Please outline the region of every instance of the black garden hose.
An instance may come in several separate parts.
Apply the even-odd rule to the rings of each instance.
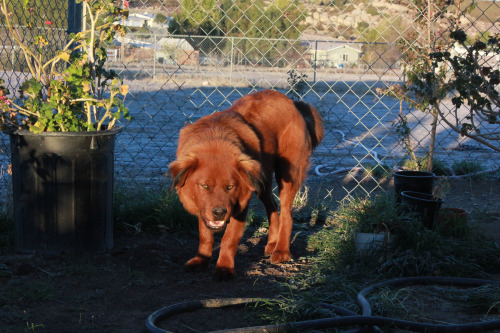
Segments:
[[[462,287],[476,287],[484,285],[500,285],[500,281],[492,280],[450,277],[410,277],[390,280],[367,287],[358,293],[357,301],[362,311],[362,315],[358,315],[348,310],[329,304],[320,304],[324,307],[328,308],[345,317],[320,319],[282,324],[239,328],[216,331],[211,333],[244,333],[267,332],[281,332],[300,331],[314,329],[322,329],[349,326],[389,326],[417,332],[479,332],[500,329],[500,320],[460,324],[430,324],[377,316],[371,316],[371,307],[366,299],[366,295],[382,287],[412,285],[442,285]],[[227,299],[221,299],[201,300],[181,303],[163,308],[150,315],[146,321],[146,328],[152,333],[168,333],[170,332],[159,328],[155,324],[160,320],[178,313],[197,310],[203,308],[216,308],[234,305],[250,304],[263,300],[254,298],[231,298]]]
[[[156,311],[149,316],[146,321],[146,328],[153,333],[168,333],[169,331],[164,330],[156,326],[157,322],[167,317],[180,313],[198,310],[204,308],[219,308],[237,305],[250,304],[263,300],[262,299],[252,298],[226,298],[224,299],[218,299],[198,300],[175,304],[170,306],[168,306]]]

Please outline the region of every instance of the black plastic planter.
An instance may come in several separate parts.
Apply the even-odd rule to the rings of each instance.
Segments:
[[[433,188],[433,182],[435,174],[431,172],[419,171],[398,171],[393,173],[394,179],[395,200],[397,204],[401,203],[401,192],[406,191],[420,192],[421,193],[432,194]]]
[[[426,228],[430,229],[434,228],[436,219],[438,215],[439,210],[444,200],[437,198],[435,198],[430,194],[408,191],[402,191],[401,194],[401,203],[404,208],[405,209],[411,212],[413,212],[421,219],[422,223]]]
[[[121,128],[96,132],[57,132],[35,134],[28,131],[16,131],[10,135],[12,159],[15,236],[16,250],[21,252],[56,253],[69,253],[106,250],[113,247],[112,211],[113,205],[114,148],[116,134],[120,132]]]

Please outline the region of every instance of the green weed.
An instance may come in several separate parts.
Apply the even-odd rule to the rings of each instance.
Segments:
[[[44,326],[43,324],[39,324],[29,323],[27,320],[26,325],[25,332],[37,332],[40,328],[40,330],[44,330]]]
[[[183,207],[176,193],[172,192],[167,189],[152,190],[146,189],[133,189],[119,188],[115,191],[114,206],[115,225],[121,228],[131,230],[137,232],[147,231],[154,232],[162,231],[175,232],[187,232],[193,230],[197,224],[197,219],[186,211]]]
[[[479,161],[471,160],[463,160],[461,161],[456,161],[452,164],[452,168],[455,174],[458,175],[464,175],[479,172],[485,169]]]

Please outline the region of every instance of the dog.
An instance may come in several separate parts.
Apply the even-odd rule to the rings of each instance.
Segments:
[[[199,245],[197,254],[184,265],[188,271],[199,271],[207,269],[211,258],[215,232],[224,231],[221,242],[219,255],[214,274],[215,280],[229,280],[235,277],[235,257],[239,242],[242,237],[250,200],[255,191],[264,205],[270,226],[265,251],[273,264],[291,260],[290,239],[292,231],[292,207],[294,198],[306,177],[311,152],[324,138],[322,119],[316,108],[302,101],[293,101],[280,92],[267,90],[243,96],[227,109],[204,117],[180,130],[175,161],[168,166],[173,179],[172,183],[185,209],[190,213],[198,217]],[[280,205],[280,214],[272,192],[272,180],[273,172],[278,186]]]

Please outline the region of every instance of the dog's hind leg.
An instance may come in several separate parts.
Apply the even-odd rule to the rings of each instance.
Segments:
[[[279,263],[287,261],[291,259],[290,248],[290,240],[293,222],[291,211],[294,197],[297,190],[293,183],[283,183],[280,187],[280,204],[279,227],[277,234],[277,239],[270,259],[272,263]]]
[[[293,126],[290,126],[287,133],[282,136],[280,140],[280,156],[275,171],[276,178],[278,185],[280,202],[279,229],[277,233],[278,238],[273,252],[271,256],[271,262],[278,263],[290,260],[290,240],[293,226],[292,211],[293,202],[296,194],[302,183],[305,178],[309,162],[310,149],[304,136],[299,134],[304,132]]]
[[[259,195],[259,199],[261,200],[264,205],[266,212],[269,224],[268,241],[265,250],[265,255],[271,255],[275,249],[279,236],[279,223],[278,206],[272,192],[272,179],[268,178],[270,179],[266,179],[264,186]]]

